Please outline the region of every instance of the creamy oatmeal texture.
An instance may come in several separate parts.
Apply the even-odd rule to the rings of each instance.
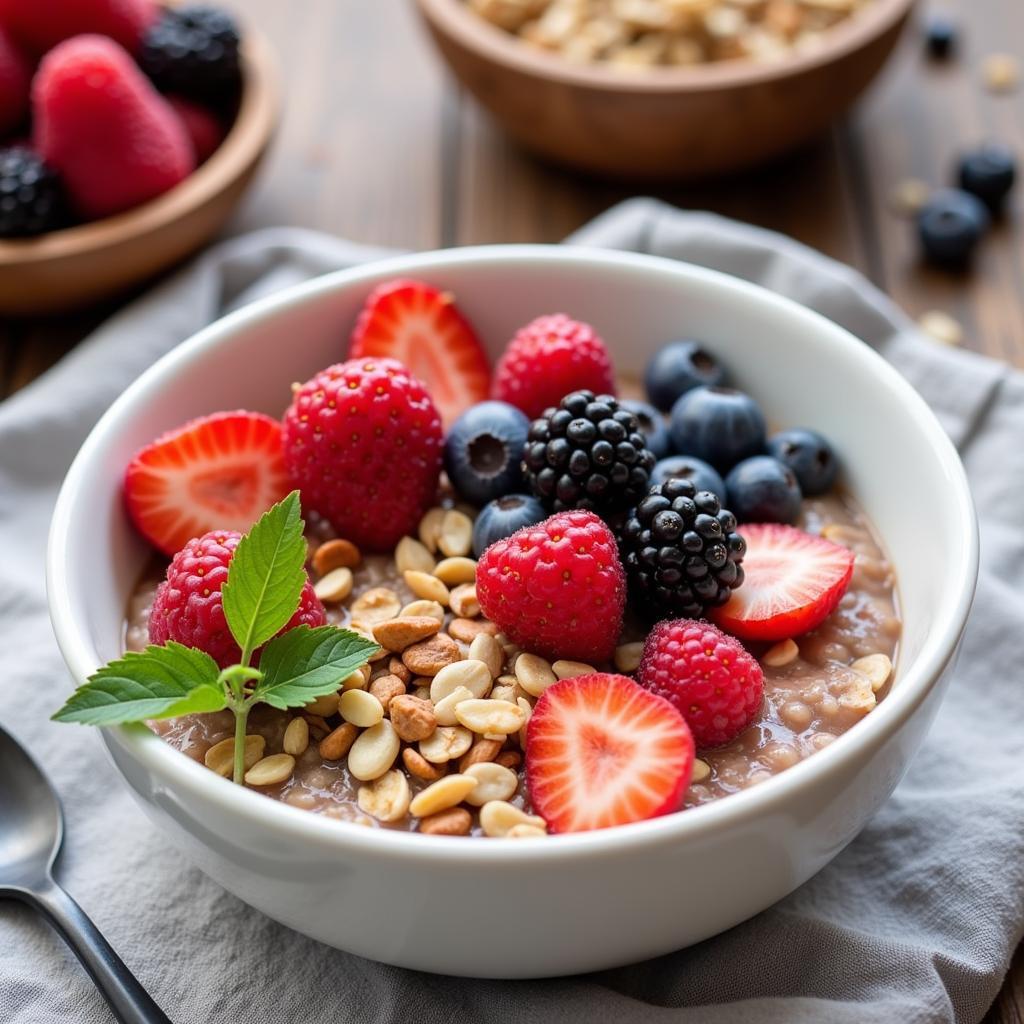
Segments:
[[[406,649],[404,655],[383,653],[369,667],[369,677],[350,678],[340,698],[321,698],[301,714],[258,705],[250,715],[247,767],[270,755],[293,755],[294,771],[276,783],[274,768],[290,766],[288,757],[266,766],[261,792],[293,806],[369,826],[459,834],[542,834],[540,819],[520,818],[498,804],[502,820],[480,820],[479,805],[492,798],[529,812],[522,769],[521,744],[525,730],[513,729],[549,681],[591,668],[566,662],[549,663],[506,644],[477,641],[473,651],[474,669],[437,674],[443,665],[468,658],[475,636],[493,637],[497,629],[479,617],[463,535],[442,536],[443,511],[431,510],[420,527],[420,537],[435,553],[412,541],[400,544],[395,557],[375,555],[319,573],[330,564],[319,547],[331,534],[324,524],[310,526],[313,571],[331,623],[371,629],[395,621],[392,631],[433,628],[429,622],[411,623],[444,614],[444,632]],[[867,523],[850,499],[835,494],[804,501],[801,527],[852,549],[857,557],[852,581],[837,610],[821,627],[793,641],[752,647],[764,670],[764,704],[755,722],[728,746],[699,752],[685,806],[707,802],[758,784],[826,746],[867,714],[886,693],[900,633],[893,572]],[[220,750],[210,749],[232,737],[232,715],[224,712],[152,723],[155,731],[174,747],[198,761],[216,766]],[[141,581],[128,609],[125,642],[130,651],[146,647],[148,613],[164,568],[155,566]],[[642,631],[628,625],[614,665],[620,672],[635,669]],[[462,723],[497,710],[517,719],[494,733],[470,732]],[[431,734],[417,740],[417,716],[424,716]],[[434,734],[429,708],[442,725]],[[352,561],[334,548],[334,560]],[[377,723],[383,704],[389,717]],[[448,522],[461,530],[460,516]],[[450,607],[430,604],[437,597]],[[409,740],[400,742],[395,727]]]

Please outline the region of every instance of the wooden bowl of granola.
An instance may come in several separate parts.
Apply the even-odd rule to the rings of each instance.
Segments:
[[[559,0],[416,0],[417,6],[445,60],[459,81],[514,137],[537,154],[581,170],[616,178],[637,180],[692,179],[749,166],[781,154],[820,133],[858,97],[886,62],[916,0],[729,0],[638,0],[630,5],[636,18],[687,15],[671,32],[641,31],[637,23],[617,23],[607,13],[587,23],[577,12],[600,5]]]

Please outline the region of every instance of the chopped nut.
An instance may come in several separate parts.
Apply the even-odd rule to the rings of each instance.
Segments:
[[[560,660],[555,662],[550,666],[558,680],[576,677],[595,673],[596,669],[592,666],[585,663],[565,660]]]
[[[434,576],[417,570],[406,570],[403,574],[403,578],[406,584],[416,597],[425,600],[435,601],[443,606],[449,604],[449,591],[446,585]]]
[[[393,768],[372,782],[360,786],[357,795],[357,801],[360,808],[381,822],[394,822],[403,818],[409,809],[411,794],[407,778],[402,771]]]
[[[234,740],[232,736],[211,746],[207,751],[204,757],[204,763],[207,768],[226,778],[232,776],[234,761]],[[244,747],[244,768],[250,769],[263,758],[266,744],[265,738],[257,733],[245,736]]]
[[[401,609],[400,615],[403,617],[417,617],[428,616],[436,618],[440,624],[443,624],[445,616],[445,611],[442,605],[435,601],[423,600],[418,599],[412,602]]]
[[[424,834],[457,836],[469,834],[472,823],[471,815],[465,808],[453,807],[422,819],[419,824],[419,831]]]
[[[368,590],[361,594],[352,604],[350,608],[353,621],[358,622],[370,628],[379,623],[398,616],[401,609],[401,601],[393,590],[383,587],[376,587]]]
[[[445,727],[441,726],[428,738],[419,742],[419,751],[426,760],[434,764],[444,764],[451,760],[458,759],[469,749],[473,739],[472,734],[469,730],[460,726]]]
[[[346,756],[358,735],[358,727],[346,721],[321,740],[318,747],[318,753],[323,760],[339,760]]]
[[[431,736],[438,724],[438,720],[433,706],[430,701],[426,701],[409,694],[401,694],[391,699],[389,706],[390,719],[400,739],[407,742],[416,742]]]
[[[498,632],[497,627],[494,623],[484,620],[477,620],[466,618],[454,618],[448,626],[448,632],[455,640],[465,643],[471,643],[474,638],[482,633],[494,635]]]
[[[406,769],[411,775],[426,781],[433,781],[441,777],[444,773],[443,767],[440,768],[428,761],[415,749],[408,747],[402,751],[402,759]]]
[[[534,654],[522,653],[516,659],[514,669],[517,681],[530,696],[539,697],[547,687],[556,682],[558,678],[549,663],[544,659]]]
[[[342,694],[339,704],[339,711],[343,719],[360,728],[369,728],[377,724],[384,716],[384,709],[379,699],[365,690],[353,689]]]
[[[359,781],[368,781],[378,778],[390,769],[398,755],[400,747],[400,741],[390,721],[385,719],[358,735],[350,750],[347,763],[349,771]]]
[[[535,815],[530,815],[506,801],[492,801],[483,805],[480,812],[480,821],[481,827],[486,835],[492,837],[505,837],[511,828],[523,825],[532,826],[546,832],[547,828],[546,823],[543,818]]]
[[[378,700],[385,711],[389,711],[391,701],[395,698],[406,693],[406,685],[398,676],[387,674],[374,679],[369,686],[369,692]]]
[[[399,541],[395,551],[394,558],[397,569],[401,573],[411,570],[429,573],[434,572],[435,560],[432,554],[421,542],[410,537],[406,536]]]
[[[496,763],[512,770],[517,771],[522,762],[522,755],[517,751],[510,750],[502,752],[494,759]]]
[[[476,563],[473,559],[463,556],[455,556],[446,558],[439,562],[433,570],[433,575],[450,587],[461,584],[474,583],[476,576]]]
[[[402,653],[402,660],[412,673],[423,676],[434,676],[445,667],[461,659],[461,652],[456,642],[449,636],[444,633],[439,633],[429,639],[410,646]]]
[[[459,762],[459,771],[465,773],[472,765],[494,761],[501,752],[502,742],[497,740],[492,740],[480,738],[473,745],[461,758]]]
[[[460,724],[473,732],[480,734],[495,734],[506,735],[517,731],[525,724],[526,716],[522,708],[510,702],[491,699],[473,699],[463,701],[457,705],[455,712]]]
[[[513,796],[518,786],[518,777],[514,771],[493,762],[482,762],[471,765],[466,771],[466,775],[476,779],[477,785],[464,798],[467,803],[479,807],[492,800],[507,800]]]
[[[481,610],[475,584],[467,583],[455,587],[450,594],[449,603],[453,613],[458,616],[465,618],[472,618],[480,614]]]
[[[284,752],[296,757],[301,756],[309,746],[309,724],[303,717],[295,717],[289,722],[284,734],[282,743]]]
[[[441,524],[438,540],[438,546],[445,555],[451,557],[464,556],[468,555],[472,547],[472,537],[473,523],[469,516],[463,512],[456,509],[445,511]]]
[[[409,812],[416,817],[426,817],[447,809],[461,803],[478,785],[478,778],[472,775],[450,774],[426,787],[411,800]]]
[[[276,785],[284,782],[291,777],[295,766],[295,758],[286,752],[265,757],[257,762],[246,772],[244,778],[247,785],[254,786],[267,786]]]
[[[428,511],[421,520],[418,529],[419,539],[429,552],[436,553],[438,549],[438,542],[441,530],[441,526],[445,513],[444,508],[436,507]]]
[[[316,582],[313,589],[317,597],[324,603],[339,603],[349,596],[353,587],[353,575],[351,569],[344,567],[333,570]]]
[[[791,639],[787,639],[772,646],[762,657],[763,664],[772,667],[783,667],[793,662],[799,655],[799,646]]]
[[[458,704],[465,700],[474,699],[474,695],[464,686],[460,685],[434,704],[434,711],[438,724],[445,726],[452,726],[457,725],[456,708]]]
[[[699,758],[695,758],[693,764],[691,779],[691,783],[699,783],[703,782],[710,777],[711,769],[707,762]]]
[[[475,660],[463,660],[451,664],[443,668],[435,675],[431,684],[431,698],[435,704],[459,687],[465,687],[473,697],[482,698],[490,691],[492,684],[492,677],[488,667],[484,662]]]
[[[636,671],[639,666],[643,650],[643,642],[633,642],[621,645],[614,651],[614,664],[619,671],[628,674]]]
[[[865,676],[870,682],[873,692],[878,693],[889,679],[893,668],[890,658],[881,652],[857,659],[852,663],[851,668]]]
[[[388,665],[388,670],[389,674],[394,675],[404,683],[407,684],[411,681],[412,675],[400,658],[396,657],[390,657]]]
[[[440,630],[441,623],[433,616],[400,616],[375,625],[373,631],[374,639],[390,652],[400,653],[410,646],[435,634]]]
[[[876,697],[870,680],[864,676],[854,681],[838,696],[839,706],[852,710],[866,713],[874,708],[876,704]],[[824,701],[820,707],[824,708]]]
[[[323,578],[336,569],[345,568],[352,569],[360,564],[361,556],[359,549],[351,542],[345,539],[329,540],[318,546],[312,557],[312,566],[315,573]]]
[[[492,635],[485,633],[479,633],[470,643],[468,655],[468,659],[482,661],[487,667],[492,677],[499,677],[504,663],[504,653],[501,647]]]

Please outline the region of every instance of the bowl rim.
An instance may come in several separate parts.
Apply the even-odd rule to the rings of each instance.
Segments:
[[[299,307],[325,293],[358,287],[388,276],[424,275],[478,263],[614,268],[620,272],[688,279],[732,302],[752,303],[810,328],[849,359],[869,364],[880,387],[898,396],[915,428],[923,432],[950,486],[945,503],[956,513],[956,543],[950,545],[951,574],[959,585],[945,593],[924,646],[914,662],[900,667],[902,680],[871,714],[825,748],[758,786],[683,812],[603,830],[550,836],[543,844],[491,838],[488,842],[466,842],[463,837],[427,836],[336,821],[280,802],[231,783],[171,747],[142,724],[102,730],[109,749],[119,748],[154,777],[167,779],[172,789],[237,820],[330,854],[363,853],[409,863],[441,860],[453,864],[506,864],[571,857],[606,858],[639,845],[647,847],[694,840],[742,820],[785,811],[797,791],[846,772],[895,735],[926,699],[954,657],[972,603],[978,570],[978,528],[965,470],[953,445],[924,399],[874,350],[828,318],[760,286],[720,272],[659,256],[573,246],[512,244],[461,248],[397,256],[328,274],[257,301],[223,317],[172,349],[123,391],[86,438],[61,487],[51,524],[46,563],[47,596],[54,634],[76,686],[95,670],[101,660],[84,624],[74,621],[69,586],[69,527],[76,514],[79,492],[94,487],[91,466],[110,436],[118,434],[121,419],[163,388],[165,377],[202,358],[221,341],[266,318]]]
[[[143,238],[170,225],[209,203],[250,169],[270,143],[277,123],[280,101],[277,63],[269,44],[260,33],[247,27],[241,48],[243,84],[238,110],[230,129],[213,154],[184,180],[163,194],[122,213],[25,239],[0,239],[0,267],[25,267],[98,253],[126,242]]]
[[[488,61],[532,77],[554,81],[573,87],[637,95],[662,95],[680,92],[702,92],[769,83],[815,70],[851,54],[898,27],[918,0],[875,0],[865,9],[824,31],[822,44],[814,49],[779,61],[759,62],[743,57],[687,67],[650,67],[637,74],[618,72],[599,63],[588,65],[572,63],[558,55],[530,47],[470,9],[464,0],[415,0],[422,15],[435,31]]]

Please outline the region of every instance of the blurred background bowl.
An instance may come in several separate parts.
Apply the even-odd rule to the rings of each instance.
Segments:
[[[161,196],[122,214],[29,239],[0,240],[0,315],[41,315],[66,311],[104,299],[141,282],[187,257],[217,233],[246,191],[274,133],[278,115],[278,95],[274,59],[266,42],[249,28],[242,49],[243,87],[237,116],[219,148],[185,180]]]
[[[516,139],[540,155],[575,168],[615,178],[637,180],[692,179],[745,167],[781,154],[820,133],[854,102],[883,66],[911,12],[916,0],[879,0],[822,33],[819,47],[771,62],[737,59],[685,67],[662,66],[623,72],[598,64],[581,65],[531,46],[483,19],[462,0],[415,0],[442,55],[459,81]]]

